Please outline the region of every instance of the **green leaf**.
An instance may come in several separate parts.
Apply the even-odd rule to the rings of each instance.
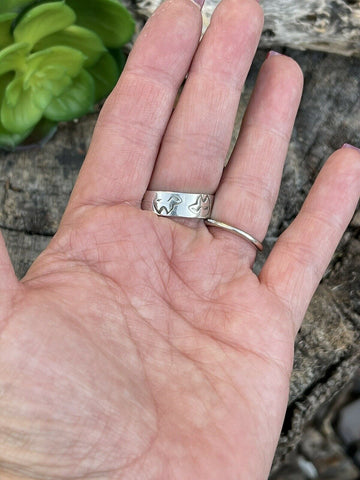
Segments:
[[[53,99],[44,112],[44,116],[49,119],[55,121],[68,121],[79,117],[91,111],[94,104],[94,98],[95,90],[94,81],[89,73],[83,70],[73,81],[71,85],[58,97]]]
[[[100,37],[95,33],[83,27],[73,25],[63,30],[51,35],[49,35],[43,38],[34,46],[34,50],[39,51],[54,46],[59,46],[59,45],[71,47],[78,50],[83,53],[86,57],[84,64],[85,67],[91,66],[97,62],[102,54],[106,49]]]
[[[110,53],[114,58],[118,66],[119,70],[120,74],[121,73],[125,65],[127,59],[126,56],[121,48],[117,48],[115,49],[110,49],[109,51]]]
[[[55,97],[61,95],[71,83],[73,78],[78,76],[81,70],[85,58],[83,54],[77,50],[69,47],[58,46],[49,48],[33,54],[29,56],[27,65],[28,67],[23,79],[23,89],[31,88],[33,92],[33,101],[36,107],[44,110]]]
[[[22,92],[23,88],[23,78],[21,75],[17,76],[11,81],[9,83],[5,90],[4,95],[4,101],[6,101],[9,106],[15,108],[18,102]]]
[[[32,130],[26,130],[21,133],[14,133],[7,130],[0,122],[0,148],[13,149],[17,145],[23,141],[29,134]],[[3,101],[6,88],[13,78],[13,74],[9,73],[0,77],[0,106]]]
[[[113,57],[107,52],[102,55],[97,63],[93,66],[87,69],[93,78],[95,82],[95,102],[99,101],[106,97],[111,91],[114,87],[119,77],[119,69]]]
[[[18,145],[25,139],[26,139],[31,132],[31,129],[25,131],[21,133],[13,133],[6,130],[4,126],[0,123],[0,148],[6,149],[9,150],[9,149],[13,149]]]
[[[5,94],[5,91],[9,83],[13,80],[14,76],[12,73],[7,73],[7,74],[0,76],[0,106],[2,102]]]
[[[33,0],[1,0],[0,7],[0,13],[15,12],[19,10],[25,6],[33,2],[31,1]]]
[[[16,15],[15,13],[3,13],[5,14],[0,14],[0,49],[1,49],[13,43],[13,39],[11,33],[11,25]]]
[[[76,16],[73,10],[62,1],[60,2],[44,3],[28,10],[22,17],[21,19],[14,29],[13,32],[14,37],[17,42],[26,42],[32,46],[42,38],[61,30],[69,26],[75,22]]]
[[[72,78],[67,74],[65,70],[58,67],[49,66],[39,73],[42,75],[37,74],[33,79],[31,87],[32,87],[34,94],[34,103],[40,108],[45,109],[52,99],[52,98],[60,95],[72,82]]]
[[[116,0],[66,0],[67,4],[75,11],[77,18],[76,23],[97,33],[107,47],[119,47],[130,41],[135,31],[135,23],[127,9]]]
[[[43,110],[35,105],[32,90],[29,88],[25,90],[23,86],[23,75],[17,75],[9,84],[6,88],[1,108],[1,122],[7,131],[21,134],[35,126],[42,116]]]
[[[26,139],[21,140],[21,148],[28,148],[32,146],[43,146],[47,141],[51,139],[55,133],[57,129],[57,122],[55,122],[42,118],[32,131],[24,138]]]
[[[28,45],[23,43],[16,43],[9,46],[0,51],[0,76],[8,72],[18,70],[22,70],[24,67],[28,50]]]
[[[44,79],[40,79],[37,83],[32,85],[33,95],[35,105],[44,110],[47,107],[54,97],[58,96],[63,93],[66,89],[72,83],[72,79],[67,75],[61,72],[57,69],[56,71],[52,71],[51,72],[49,68],[48,75]]]
[[[80,72],[83,66],[86,57],[78,50],[65,46],[56,46],[58,47],[53,47],[34,53],[28,57],[27,62],[26,82],[31,82],[31,78],[35,73],[37,75],[49,66],[62,69],[71,77],[77,76]]]

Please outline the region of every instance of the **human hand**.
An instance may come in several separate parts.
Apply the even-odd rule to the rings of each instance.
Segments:
[[[130,57],[122,77],[101,112],[91,146],[58,233],[21,282],[17,282],[3,243],[0,249],[0,469],[1,479],[186,479],[265,479],[268,475],[286,407],[294,338],[312,295],[355,208],[360,192],[360,154],[350,147],[339,150],[328,160],[297,219],[277,242],[258,278],[251,269],[255,256],[254,247],[233,234],[207,227],[200,221],[174,221],[140,209],[141,200],[150,183],[150,189],[213,193],[218,188],[212,217],[244,229],[260,239],[264,237],[274,204],[302,85],[301,73],[295,62],[285,56],[270,56],[264,63],[230,163],[222,176],[223,162],[227,152],[241,89],[262,29],[262,12],[255,0],[223,0],[199,48],[200,11],[190,0],[168,0],[146,25]],[[169,120],[178,89],[189,67],[190,73],[175,112]]]

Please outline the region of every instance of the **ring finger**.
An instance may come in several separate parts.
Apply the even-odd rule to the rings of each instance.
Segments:
[[[230,160],[225,170],[216,194],[212,215],[213,219],[232,225],[250,234],[261,241],[265,235],[277,197],[290,138],[302,91],[303,77],[299,66],[291,59],[283,55],[271,55],[264,63],[261,69],[242,124],[238,140]],[[217,236],[224,236],[236,242],[236,248],[240,247],[246,250],[245,258],[253,261],[255,253],[253,246],[237,236],[214,227],[212,232]]]
[[[223,0],[214,12],[211,23],[194,57],[184,89],[165,133],[149,188],[153,190],[168,190],[199,193],[215,193],[223,168],[225,158],[230,144],[233,127],[242,88],[256,49],[262,29],[263,17],[261,8],[255,0]]]

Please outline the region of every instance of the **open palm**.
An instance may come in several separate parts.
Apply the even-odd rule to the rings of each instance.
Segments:
[[[292,126],[301,94],[302,75],[296,64],[285,56],[269,56],[261,71],[231,161],[221,175],[243,82],[252,59],[262,27],[261,9],[254,0],[222,0],[199,47],[200,11],[190,0],[167,0],[143,29],[118,85],[102,109],[91,147],[57,234],[20,283],[15,277],[4,247],[1,243],[0,284],[2,301],[0,308],[0,472],[3,479],[182,479],[267,479],[286,407],[294,337],[317,284],[355,208],[360,190],[360,164],[358,151],[349,147],[339,150],[328,160],[297,219],[278,241],[258,278],[251,269],[255,256],[254,247],[232,234],[205,226],[202,221],[173,221],[139,209],[146,189],[216,193],[213,217],[247,230],[261,240],[265,234],[277,193]],[[176,93],[188,70],[188,78],[176,109],[172,115]]]

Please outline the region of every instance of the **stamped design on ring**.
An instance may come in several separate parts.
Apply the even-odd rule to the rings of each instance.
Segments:
[[[171,213],[175,210],[178,205],[182,203],[182,200],[180,196],[176,194],[171,194],[169,198],[166,200],[161,197],[157,192],[153,201],[153,208],[155,212],[159,215],[171,215]]]
[[[157,191],[147,190],[142,200],[141,208],[144,210],[150,210],[159,216],[170,217],[190,218],[197,219],[205,219],[210,218],[211,214],[214,197],[214,195],[202,192],[198,193],[191,193],[172,191]]]
[[[190,212],[202,217],[204,217],[210,214],[211,205],[211,201],[209,195],[205,194],[199,194],[197,199],[195,203],[191,204],[188,208]]]

